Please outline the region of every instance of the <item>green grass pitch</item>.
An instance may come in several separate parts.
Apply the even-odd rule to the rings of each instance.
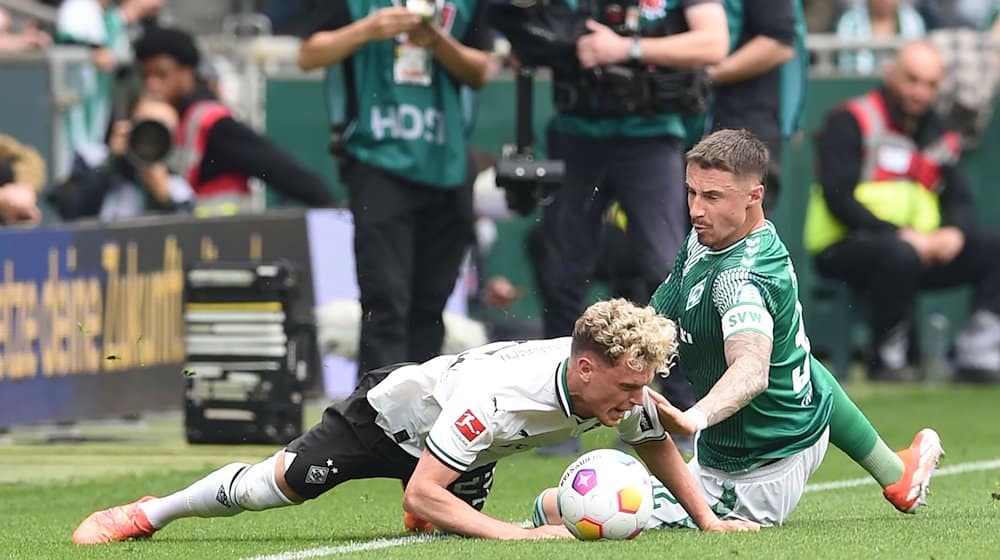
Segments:
[[[81,427],[86,435],[104,437],[104,442],[46,444],[35,431],[18,431],[0,446],[0,559],[70,558],[231,559],[273,555],[277,558],[456,558],[571,558],[575,560],[620,558],[791,559],[848,558],[1000,558],[1000,388],[854,386],[847,388],[892,447],[904,447],[919,428],[929,425],[939,430],[947,453],[932,486],[929,506],[913,517],[896,513],[873,484],[807,493],[785,527],[761,530],[758,534],[706,534],[685,530],[650,531],[629,542],[500,542],[455,538],[412,542],[402,530],[399,483],[392,481],[354,481],[306,505],[222,519],[186,519],[173,523],[149,540],[79,548],[68,541],[73,528],[92,510],[133,500],[145,494],[163,495],[189,483],[211,469],[236,460],[253,462],[270,454],[274,448],[255,446],[189,446],[183,442],[179,418],[149,419],[140,426],[93,425]],[[500,462],[486,512],[503,519],[521,521],[528,517],[532,500],[541,488],[554,484],[571,458],[544,458],[528,453]],[[864,477],[864,472],[833,447],[812,484]],[[615,441],[612,430],[599,430],[585,441],[586,448],[609,446]],[[318,419],[318,409],[310,408],[309,420]]]

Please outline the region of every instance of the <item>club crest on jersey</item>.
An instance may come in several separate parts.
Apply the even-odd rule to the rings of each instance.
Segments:
[[[305,480],[306,484],[325,484],[330,471],[328,467],[313,465],[311,465],[306,475]]]
[[[640,0],[639,5],[643,19],[658,19],[662,18],[666,15],[665,6],[666,4],[665,0]]]
[[[703,279],[698,283],[688,292],[688,296],[686,302],[685,311],[686,311],[696,306],[700,301],[704,291],[706,279]]]
[[[453,424],[458,431],[467,441],[471,442],[485,431],[485,426],[475,415],[470,409],[466,409]]]

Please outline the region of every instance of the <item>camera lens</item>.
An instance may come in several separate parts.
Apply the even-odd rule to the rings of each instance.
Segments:
[[[153,120],[142,120],[134,123],[128,142],[129,156],[143,164],[149,164],[163,161],[169,153],[172,146],[172,140],[170,132],[163,123]]]

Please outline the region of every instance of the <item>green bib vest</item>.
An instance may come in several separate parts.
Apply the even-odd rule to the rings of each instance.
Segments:
[[[352,55],[354,75],[356,114],[348,115],[344,109],[346,99],[340,64],[327,69],[326,85],[329,115],[333,123],[344,122],[338,119],[351,118],[344,131],[344,148],[351,156],[394,175],[434,187],[457,188],[467,181],[467,112],[463,106],[460,84],[429,53],[430,85],[397,84],[393,73],[400,45],[395,39],[367,43]],[[439,4],[435,23],[452,37],[461,38],[468,31],[478,0],[448,0]],[[393,0],[347,0],[351,18],[356,21],[364,18],[372,11],[394,5]]]

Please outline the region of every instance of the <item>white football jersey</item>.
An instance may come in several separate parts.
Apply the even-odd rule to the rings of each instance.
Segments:
[[[601,425],[596,418],[581,418],[574,413],[565,377],[572,339],[566,338],[520,342],[497,342],[469,350],[455,356],[440,356],[422,364],[400,367],[367,393],[368,400],[377,413],[376,423],[409,454],[418,458],[425,448],[447,466],[463,472],[518,452],[562,442]],[[644,404],[627,413],[617,427],[623,440],[633,444],[666,437],[654,403],[647,393]]]

